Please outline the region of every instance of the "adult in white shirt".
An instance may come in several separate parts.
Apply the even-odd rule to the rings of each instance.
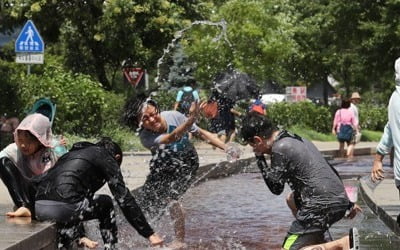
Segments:
[[[354,151],[355,145],[360,140],[361,136],[361,129],[359,121],[359,111],[357,106],[360,102],[361,101],[361,97],[358,92],[353,92],[350,99],[351,102],[349,110],[350,109],[354,114],[356,123],[358,124],[358,127],[353,130],[354,131],[353,136],[348,149],[349,155],[353,156],[354,155]]]

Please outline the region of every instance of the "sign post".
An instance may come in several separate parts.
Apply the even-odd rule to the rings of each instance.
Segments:
[[[21,63],[28,64],[28,69],[27,71],[30,75],[30,64],[43,64],[44,60],[44,43],[41,37],[34,24],[31,20],[28,20],[22,29],[15,43],[16,63]]]

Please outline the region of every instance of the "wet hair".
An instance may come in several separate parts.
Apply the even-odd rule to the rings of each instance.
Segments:
[[[343,99],[345,100],[342,100],[341,104],[341,108],[345,108],[346,109],[350,107],[351,103],[352,102],[348,99]]]
[[[119,159],[116,159],[119,165],[121,165],[123,156],[122,150],[121,150],[120,146],[109,137],[102,137],[100,141],[95,144],[102,147],[104,147],[113,157],[114,159],[117,154],[121,155]]]
[[[141,95],[140,95],[131,99],[125,104],[123,116],[123,122],[130,128],[136,131],[137,129],[141,127],[141,122],[140,120],[143,112],[143,108],[147,105],[151,105],[155,107],[157,112],[159,112],[159,107],[156,101],[145,96]]]
[[[241,142],[245,144],[253,141],[254,136],[259,136],[265,138],[269,138],[273,135],[271,134],[278,129],[273,123],[271,120],[264,116],[253,112],[246,114],[246,116],[242,119],[241,128],[239,132],[239,136],[241,140]]]

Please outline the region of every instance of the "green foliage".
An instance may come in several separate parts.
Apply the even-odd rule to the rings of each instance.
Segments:
[[[306,102],[291,103],[283,102],[274,104],[268,107],[267,114],[274,122],[276,124],[285,128],[301,128],[305,130],[309,129],[311,134],[310,137],[315,138],[314,133],[321,133],[329,135],[331,131],[334,115],[338,107],[331,107],[331,109],[324,106],[318,106],[312,103]],[[374,106],[365,104],[358,105],[360,117],[360,123],[363,133],[366,131],[383,131],[387,121],[387,108]],[[376,136],[369,132],[371,138],[376,139]],[[368,140],[368,138],[364,138],[363,134],[363,140]],[[326,140],[323,135],[321,139]],[[306,136],[308,134],[303,132]]]
[[[337,137],[330,133],[328,134],[317,132],[311,128],[308,128],[296,125],[292,127],[288,128],[288,130],[294,133],[311,141],[337,141]],[[361,141],[372,141],[376,142],[379,141],[382,135],[382,132],[376,131],[366,130],[362,130],[362,134]]]
[[[294,133],[311,141],[313,140],[316,141],[337,141],[336,136],[330,133],[324,133],[318,132],[313,129],[309,127],[304,127],[300,125],[296,125],[289,128],[287,129],[290,131]]]
[[[155,99],[157,103],[158,104],[161,111],[169,110],[173,110],[174,105],[176,98],[177,90],[170,90],[168,91],[158,91],[153,97],[154,101]]]
[[[23,70],[22,68],[18,67],[15,63],[11,63],[4,61],[0,59],[0,113],[2,114],[7,113],[7,116],[15,116],[20,118],[21,108],[21,101],[17,94],[17,91],[19,87],[19,82],[16,77],[19,71]]]
[[[381,137],[383,133],[383,129],[382,131],[374,131],[362,129],[362,134],[361,141],[373,141],[377,142],[380,141]]]
[[[368,104],[360,104],[359,107],[360,125],[362,129],[366,129],[376,131],[383,131],[385,124],[386,126],[387,120],[387,116],[388,112],[386,107],[373,106]]]
[[[318,132],[327,133],[331,132],[332,122],[332,117],[330,112],[328,108],[324,106],[318,106],[312,103],[308,102],[304,102],[292,103],[283,102],[274,104],[268,107],[267,112],[268,116],[273,120],[275,124],[285,127],[292,127],[297,125],[310,128]]]
[[[47,46],[55,45],[58,49],[57,53],[63,57],[65,66],[74,72],[87,74],[92,76],[102,83],[105,89],[111,90],[114,84],[111,82],[114,78],[115,73],[121,70],[120,62],[129,58],[140,66],[150,70],[155,69],[158,60],[161,56],[165,47],[172,39],[176,31],[182,29],[193,20],[200,19],[206,19],[213,7],[213,2],[209,0],[197,1],[181,1],[161,0],[141,1],[121,0],[67,1],[55,0],[51,1],[35,0],[13,0],[13,6],[5,11],[4,20],[0,19],[0,30],[21,25],[26,18],[33,19]]]
[[[216,74],[224,70],[230,65],[253,76],[258,80],[273,79],[278,79],[283,81],[283,66],[290,57],[297,52],[295,43],[292,37],[292,27],[285,16],[275,12],[275,6],[279,5],[278,1],[269,0],[251,1],[246,1],[235,0],[225,2],[212,17],[212,21],[219,22],[222,20],[226,20],[226,29],[219,26],[200,26],[191,30],[190,37],[187,42],[186,50],[191,58],[197,63],[198,67],[196,77],[202,82],[206,84],[202,87],[209,87],[212,79]]]
[[[89,136],[101,134],[101,129],[106,121],[119,122],[120,110],[123,104],[124,99],[110,92],[105,92],[101,85],[87,76],[80,74],[74,74],[65,71],[58,66],[45,68],[43,75],[37,75],[33,74],[26,76],[21,76],[21,87],[19,91],[19,95],[27,111],[36,100],[42,97],[49,97],[57,106],[57,111],[55,123],[55,130],[59,132],[65,131],[74,134]]]
[[[175,53],[174,53],[172,58],[173,62],[173,64],[170,68],[169,72],[168,79],[169,86],[178,87],[182,87],[186,85],[190,84],[195,80],[193,75],[195,68],[195,66],[191,63],[190,62],[188,57],[183,50],[182,46],[178,44],[175,48]]]

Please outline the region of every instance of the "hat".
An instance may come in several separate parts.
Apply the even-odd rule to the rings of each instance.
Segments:
[[[20,130],[24,130],[28,131],[39,140],[40,143],[45,147],[51,147],[51,142],[52,136],[51,125],[49,119],[45,116],[41,114],[37,113],[35,113],[27,116],[23,119],[16,129],[14,135],[15,141],[19,140],[18,139],[18,135],[17,131]]]
[[[350,99],[361,99],[361,97],[358,92],[353,92]]]

